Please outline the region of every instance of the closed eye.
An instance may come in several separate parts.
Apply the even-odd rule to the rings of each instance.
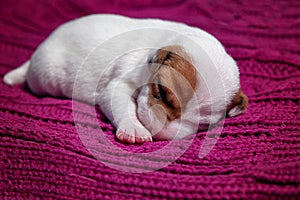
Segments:
[[[158,84],[159,92],[160,99],[164,102],[167,102],[167,96],[166,92],[161,84]]]
[[[158,85],[153,85],[153,93],[152,94],[154,98],[158,100],[162,100],[161,97],[160,92],[159,94],[159,89],[157,89],[158,87]]]
[[[153,97],[158,100],[159,100],[166,105],[171,108],[174,108],[174,105],[168,100],[167,95],[167,89],[165,88],[164,87],[161,83],[160,79],[158,79],[158,84],[153,84]]]
[[[165,93],[161,91],[163,90],[161,85],[159,84],[153,84],[153,96],[155,99],[163,101],[163,95],[165,95],[161,93]]]
[[[157,83],[155,84],[153,84],[153,97],[161,101],[166,102],[167,100],[167,96],[166,91],[165,91],[163,86],[159,77],[158,76]]]

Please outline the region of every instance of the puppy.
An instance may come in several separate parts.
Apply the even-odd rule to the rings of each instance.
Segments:
[[[36,50],[30,59],[21,66],[5,75],[4,82],[9,85],[15,85],[26,81],[31,90],[38,95],[64,96],[86,102],[90,104],[98,104],[103,113],[111,120],[117,129],[116,137],[121,141],[131,143],[142,143],[153,139],[162,140],[178,139],[194,133],[199,128],[207,128],[210,124],[214,124],[224,117],[224,113],[231,117],[239,114],[246,110],[248,103],[247,98],[240,88],[239,73],[236,63],[225,51],[222,45],[211,35],[202,30],[179,23],[154,19],[134,19],[122,16],[105,14],[97,14],[84,17],[65,23],[56,29]]]

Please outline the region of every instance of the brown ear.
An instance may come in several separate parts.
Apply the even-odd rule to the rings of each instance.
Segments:
[[[189,83],[193,89],[194,91],[196,86],[197,80],[196,70],[192,64],[191,59],[187,52],[186,53],[184,49],[182,46],[178,45],[170,45],[172,46],[167,46],[162,48],[158,50],[153,62],[160,64],[166,65],[172,68],[182,75]]]
[[[184,52],[181,46],[177,45],[173,45],[171,46],[167,46],[162,48],[158,50],[156,57],[156,62],[160,64],[164,64],[164,62],[170,59],[171,59],[171,57],[176,55],[178,56],[182,56],[182,58],[187,57],[181,54],[186,53]]]
[[[235,95],[230,105],[228,106],[227,111],[227,115],[230,117],[238,115],[242,113],[247,109],[248,105],[248,99],[246,95],[245,95],[241,89],[239,89],[238,93]]]
[[[164,48],[163,49],[159,49],[156,55],[155,62],[159,64],[163,64],[165,61],[166,60],[170,58],[171,53],[172,52]]]

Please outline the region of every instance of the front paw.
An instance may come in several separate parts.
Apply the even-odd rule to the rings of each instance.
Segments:
[[[128,143],[143,143],[149,141],[147,142],[152,142],[152,134],[143,127],[135,126],[131,125],[133,126],[121,126],[118,128],[116,136],[120,141]]]

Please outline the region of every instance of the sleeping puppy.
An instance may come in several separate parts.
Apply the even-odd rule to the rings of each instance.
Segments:
[[[93,104],[98,104],[101,110],[117,128],[116,136],[121,141],[131,143],[141,143],[145,141],[178,139],[191,134],[201,128],[207,128],[209,124],[214,124],[224,117],[224,113],[231,117],[240,114],[247,108],[248,102],[247,98],[240,88],[239,73],[236,63],[225,51],[222,45],[211,35],[202,30],[179,23],[154,19],[134,19],[116,15],[100,14],[83,17],[64,24],[59,27],[39,46],[30,59],[21,66],[5,75],[4,82],[9,85],[15,85],[26,81],[31,90],[38,95],[64,96]]]

